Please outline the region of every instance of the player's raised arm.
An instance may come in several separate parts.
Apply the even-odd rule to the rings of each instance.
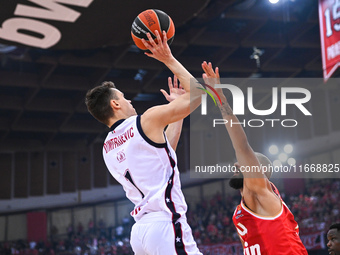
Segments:
[[[169,46],[167,42],[166,32],[164,30],[162,36],[158,33],[158,30],[155,31],[157,38],[157,43],[151,37],[150,33],[147,34],[149,41],[149,43],[143,39],[142,41],[146,47],[151,53],[145,52],[146,55],[164,63],[173,73],[175,75],[176,75],[185,91],[190,91],[190,79],[194,78],[176,58],[172,54]]]
[[[148,56],[156,59],[164,63],[177,77],[186,93],[178,97],[167,105],[164,105],[153,107],[144,113],[141,118],[141,125],[146,135],[153,141],[157,143],[164,142],[164,137],[162,137],[162,132],[166,125],[183,119],[190,114],[190,111],[198,107],[200,103],[202,91],[198,89],[190,90],[190,82],[195,82],[194,77],[185,69],[183,65],[174,58],[167,43],[166,33],[163,31],[162,37],[156,30],[157,44],[152,38],[149,33],[148,35],[149,43],[143,40],[144,46],[152,53],[144,53]]]
[[[222,105],[218,104],[223,118],[229,122],[225,125],[233,145],[238,163],[236,163],[244,177],[243,194],[247,204],[251,209],[255,209],[258,207],[258,203],[261,203],[259,197],[266,196],[268,203],[272,205],[271,209],[266,205],[264,205],[265,209],[269,208],[270,212],[277,212],[281,207],[281,203],[272,190],[268,179],[262,171],[262,167],[257,156],[249,144],[247,137],[241,125],[231,125],[228,123],[239,123],[238,118],[234,115],[225,95],[223,93],[222,89],[216,89],[221,99]],[[205,73],[203,76],[206,83],[220,83],[220,79],[218,69],[213,70],[211,63],[203,62],[202,67]]]
[[[231,139],[236,155],[238,162],[241,166],[260,166],[260,164],[256,157],[254,152],[248,142],[247,137],[241,125],[232,125],[227,124],[225,125]],[[221,112],[223,118],[229,122],[237,123],[239,122],[238,118],[234,115],[225,95],[223,93],[222,89],[216,89],[221,99],[222,105],[219,104],[219,108]],[[211,63],[203,62],[202,67],[205,73],[203,77],[205,78],[204,81],[209,84],[210,83],[220,83],[220,79],[217,67],[214,72]],[[260,171],[260,173],[244,173],[244,177],[258,177],[262,179],[263,175]],[[266,186],[264,180],[256,180],[256,186]]]

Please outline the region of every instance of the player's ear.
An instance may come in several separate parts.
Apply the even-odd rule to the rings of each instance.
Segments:
[[[118,101],[113,99],[110,101],[110,105],[113,110],[117,110],[117,109],[121,108],[121,107]]]

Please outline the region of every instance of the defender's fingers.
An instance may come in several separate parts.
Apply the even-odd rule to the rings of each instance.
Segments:
[[[207,64],[206,60],[205,62],[204,60],[203,63],[201,65],[203,70],[206,72]]]
[[[205,83],[207,83],[208,79],[209,79],[206,73],[204,73],[203,72],[202,77]]]
[[[207,66],[207,74],[212,77],[216,77],[214,70],[212,67],[212,65],[209,61],[209,64]]]
[[[215,76],[214,70],[213,70],[211,62],[208,63],[208,69],[207,67],[208,73],[209,75],[213,77]]]
[[[219,72],[219,68],[217,66],[215,69],[215,73],[217,78],[220,78]]]
[[[210,61],[208,64],[205,60],[202,64],[202,67],[205,73],[209,76],[213,76],[214,74],[212,69]]]

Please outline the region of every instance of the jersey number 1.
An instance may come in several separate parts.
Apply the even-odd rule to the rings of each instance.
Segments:
[[[127,168],[125,175],[124,175],[127,180],[139,191],[142,197],[143,199],[144,197],[144,195],[142,191],[138,188],[134,182],[128,169]]]

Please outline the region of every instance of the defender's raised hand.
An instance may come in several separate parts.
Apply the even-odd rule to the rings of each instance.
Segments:
[[[215,68],[215,72],[213,69],[212,64],[211,62],[207,63],[205,60],[202,64],[202,68],[204,72],[202,76],[203,78],[205,83],[213,87],[215,87],[215,84],[220,84],[220,80],[219,69],[218,67]],[[223,93],[221,88],[216,89],[216,90],[220,95],[223,94]]]

